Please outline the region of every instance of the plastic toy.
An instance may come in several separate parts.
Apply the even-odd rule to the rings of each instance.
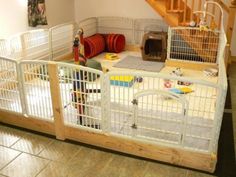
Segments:
[[[111,85],[115,85],[127,87],[131,87],[135,81],[136,80],[134,76],[111,76],[110,81]]]
[[[200,31],[208,31],[209,29],[209,28],[206,21],[204,17],[202,18],[201,19],[199,25]]]
[[[119,58],[118,54],[114,53],[106,53],[105,55],[105,59],[110,60],[115,60],[119,59]]]
[[[170,88],[169,91],[170,91],[177,94],[185,94],[193,92],[194,91],[190,88],[186,87],[181,87],[183,88]]]
[[[178,81],[177,84],[180,85],[188,86],[192,84],[193,83],[188,82]]]
[[[137,76],[136,81],[140,83],[143,82],[143,78],[142,77],[138,77]]]
[[[177,68],[171,72],[172,75],[179,76],[183,76],[183,72],[182,72],[181,68]]]
[[[164,87],[167,88],[171,88],[172,86],[172,82],[169,80],[164,80]]]

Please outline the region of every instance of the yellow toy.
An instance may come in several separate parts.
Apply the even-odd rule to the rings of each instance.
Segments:
[[[115,60],[119,59],[119,58],[118,54],[114,53],[106,53],[105,55],[105,59],[110,60]]]
[[[187,87],[183,87],[179,89],[181,90],[179,91],[181,91],[185,94],[193,92],[193,90],[191,88]]]
[[[111,76],[110,79],[111,86],[112,85],[127,87],[131,87],[134,83],[135,81],[135,77],[133,76]]]

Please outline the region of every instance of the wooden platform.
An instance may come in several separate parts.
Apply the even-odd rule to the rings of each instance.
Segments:
[[[187,150],[155,144],[120,136],[119,137],[111,134],[103,133],[95,130],[93,131],[89,131],[85,129],[66,126],[63,123],[61,119],[58,119],[61,113],[55,106],[54,108],[58,115],[54,118],[59,120],[52,122],[43,120],[32,117],[26,117],[22,115],[8,112],[0,110],[0,122],[24,128],[35,131],[52,135],[56,135],[57,139],[63,140],[67,139],[76,141],[96,146],[113,150],[146,158],[169,163],[175,165],[187,167],[210,172],[214,172],[216,165],[217,159],[217,155],[215,154],[202,153],[190,150]]]

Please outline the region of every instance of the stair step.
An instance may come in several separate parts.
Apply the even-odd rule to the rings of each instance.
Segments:
[[[167,23],[171,26],[178,26],[179,24],[179,14],[177,13],[168,13],[166,7],[166,1],[164,0],[146,0],[146,2],[160,14]]]
[[[167,10],[167,13],[183,13],[185,11],[183,10]]]

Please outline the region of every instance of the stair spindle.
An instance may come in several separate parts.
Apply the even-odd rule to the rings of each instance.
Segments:
[[[181,10],[181,0],[178,0],[178,10]]]
[[[210,8],[209,4],[207,4],[206,9],[207,12],[210,12]],[[205,21],[208,21],[209,16],[207,15],[206,14]]]
[[[193,11],[194,13],[195,1],[196,0],[192,0],[191,14],[191,21],[193,21],[194,16]]]
[[[186,25],[187,15],[187,2],[188,4],[187,0],[184,0],[184,8],[183,21],[183,25]]]
[[[201,11],[202,9],[202,0],[199,0],[198,5],[198,9],[196,10]],[[200,19],[198,15],[197,18],[197,23],[199,23]]]
[[[173,11],[174,9],[174,0],[171,0],[171,9],[169,10]]]

